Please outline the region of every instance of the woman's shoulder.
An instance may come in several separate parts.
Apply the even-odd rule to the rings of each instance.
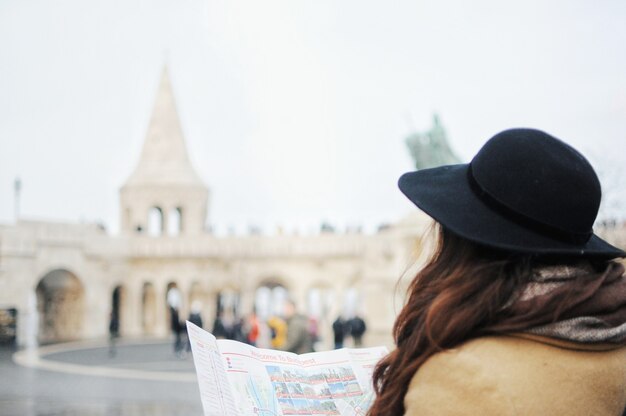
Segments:
[[[413,378],[404,401],[408,415],[485,414],[513,415],[532,414],[579,414],[570,407],[578,407],[581,414],[611,415],[626,405],[626,347],[603,345],[591,346],[558,341],[541,337],[514,334],[510,336],[483,337],[469,341],[454,349],[444,351],[434,355],[423,364]],[[554,413],[546,412],[546,408],[552,409]]]

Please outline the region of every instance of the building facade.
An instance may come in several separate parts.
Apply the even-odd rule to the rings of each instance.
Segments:
[[[168,76],[164,70],[139,163],[120,191],[120,233],[112,236],[96,224],[71,224],[20,220],[16,224],[0,226],[0,308],[17,310],[16,342],[21,345],[107,337],[110,315],[118,316],[122,336],[165,336],[169,333],[168,292],[175,288],[182,298],[181,313],[184,318],[194,300],[201,305],[204,322],[210,327],[218,311],[228,310],[241,317],[257,308],[263,317],[280,312],[279,304],[287,296],[295,300],[300,310],[316,318],[326,347],[332,346],[331,323],[339,315],[362,314],[368,325],[366,344],[390,344],[392,323],[401,305],[403,284],[397,285],[400,275],[412,272],[408,267],[429,249],[421,239],[430,222],[426,216],[416,213],[375,234],[321,232],[313,236],[279,235],[274,236],[258,235],[217,237],[205,229],[210,193],[189,161]]]
[[[0,326],[7,332],[13,331],[18,344],[24,346],[78,339],[106,338],[112,314],[118,317],[122,336],[131,337],[147,336],[166,337],[169,333],[168,293],[175,288],[180,298],[182,317],[186,317],[192,302],[201,305],[203,319],[209,329],[218,312],[226,311],[236,316],[244,316],[256,309],[263,319],[280,312],[281,303],[287,296],[296,301],[301,311],[317,319],[325,348],[332,348],[331,322],[339,315],[359,314],[367,321],[366,345],[392,345],[391,330],[394,319],[402,305],[404,288],[431,249],[427,231],[431,221],[419,211],[374,234],[321,232],[313,236],[281,235],[216,236],[205,229],[210,193],[189,161],[168,76],[164,70],[139,163],[120,191],[120,233],[112,236],[96,224],[75,224],[20,220],[15,224],[0,226]],[[621,247],[626,245],[626,227],[621,223],[596,230],[606,239]],[[11,323],[2,326],[5,320],[15,320],[15,330]]]

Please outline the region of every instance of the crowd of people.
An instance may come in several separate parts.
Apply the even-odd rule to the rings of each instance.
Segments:
[[[317,319],[300,313],[293,301],[289,300],[285,302],[283,313],[279,316],[275,315],[263,320],[254,312],[244,317],[237,317],[232,310],[219,310],[212,327],[206,327],[217,339],[228,339],[246,343],[255,346],[293,352],[299,354],[315,351],[322,340],[319,330],[319,324]],[[361,347],[363,336],[366,331],[366,325],[363,319],[358,316],[347,318],[340,316],[332,323],[335,349],[343,348],[346,340],[352,338],[352,346]],[[190,347],[188,342],[184,343],[185,323],[179,315],[179,309],[170,305],[171,330],[174,335],[174,352],[178,355],[184,354],[185,346],[188,352]],[[197,302],[193,302],[188,320],[200,327],[204,327],[200,312],[202,306]]]

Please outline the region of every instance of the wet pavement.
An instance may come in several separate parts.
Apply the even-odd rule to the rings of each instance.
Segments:
[[[0,416],[161,416],[202,416],[202,408],[191,355],[176,357],[170,343],[149,341],[122,342],[117,346],[115,356],[110,356],[107,345],[89,343],[43,347],[40,355],[18,353],[16,359],[30,366],[19,365],[14,362],[14,349],[0,346]]]

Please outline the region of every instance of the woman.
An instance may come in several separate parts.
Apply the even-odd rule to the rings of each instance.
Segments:
[[[497,134],[486,143],[469,165],[445,166],[402,175],[398,187],[414,203],[438,222],[438,246],[428,263],[409,285],[408,300],[394,324],[395,350],[378,364],[373,377],[377,395],[369,415],[621,415],[626,405],[626,280],[623,266],[613,260],[626,254],[593,234],[592,228],[601,199],[600,184],[590,164],[573,148],[546,133],[531,129],[513,129]]]

